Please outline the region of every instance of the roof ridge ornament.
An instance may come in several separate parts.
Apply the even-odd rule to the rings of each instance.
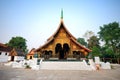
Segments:
[[[63,19],[63,9],[61,9],[61,19]]]

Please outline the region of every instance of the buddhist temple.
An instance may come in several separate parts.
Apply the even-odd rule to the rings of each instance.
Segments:
[[[87,48],[83,45],[82,45],[79,43],[78,43],[76,38],[69,32],[64,24],[63,17],[63,9],[61,12],[61,16],[60,23],[58,27],[58,28],[54,34],[47,39],[46,43],[34,51],[36,51],[38,53],[39,57],[43,57],[44,59],[57,58],[59,60],[65,60],[69,58],[74,58],[76,59],[85,58],[86,55],[90,52],[91,52],[91,50]]]

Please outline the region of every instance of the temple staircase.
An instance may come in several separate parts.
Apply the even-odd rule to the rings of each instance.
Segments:
[[[79,62],[81,61],[42,61],[41,66],[40,64],[40,69],[51,70],[91,70],[93,69],[89,66],[91,65],[89,65],[84,61]]]

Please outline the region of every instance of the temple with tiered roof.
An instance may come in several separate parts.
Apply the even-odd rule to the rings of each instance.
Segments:
[[[61,12],[61,16],[60,23],[58,27],[58,28],[54,34],[47,39],[46,43],[34,51],[37,52],[39,55],[39,57],[43,57],[44,59],[57,58],[59,60],[65,60],[69,58],[77,58],[75,59],[85,58],[86,55],[90,52],[91,52],[91,50],[82,45],[78,42],[77,43],[77,39],[69,32],[64,24],[63,17],[63,9]]]

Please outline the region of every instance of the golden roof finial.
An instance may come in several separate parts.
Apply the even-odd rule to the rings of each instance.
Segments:
[[[61,19],[63,19],[63,9],[61,9]]]

